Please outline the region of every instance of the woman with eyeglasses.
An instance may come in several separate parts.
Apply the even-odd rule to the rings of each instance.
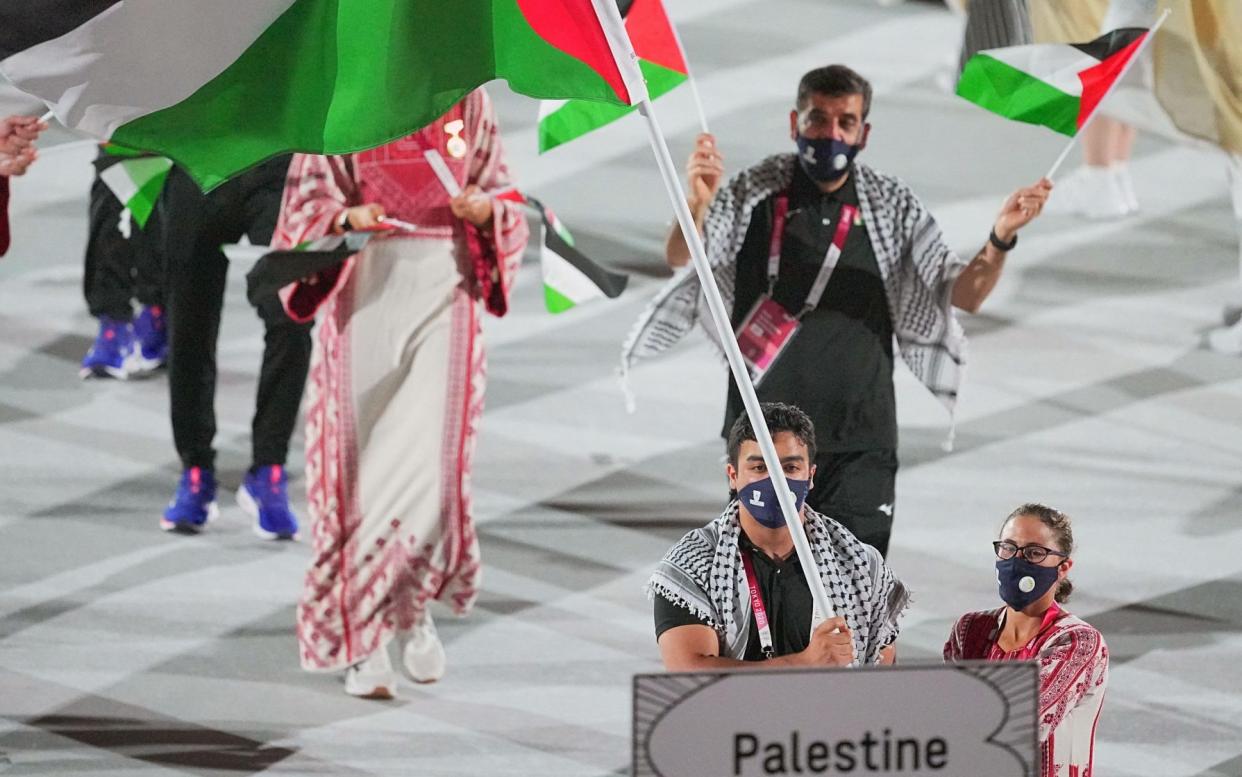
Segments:
[[[1073,588],[1067,576],[1073,564],[1074,545],[1070,518],[1058,510],[1039,504],[1025,504],[1012,512],[1001,527],[1000,539],[994,542],[999,592],[1004,607],[966,614],[957,621],[944,648],[944,660],[1038,661],[1040,682],[1039,727],[1041,750],[1041,777],[1092,777],[1095,732],[1106,688],[1108,673],[1108,649],[1099,630],[1062,608]]]

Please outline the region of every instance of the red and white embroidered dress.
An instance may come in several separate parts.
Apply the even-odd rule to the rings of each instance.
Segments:
[[[274,244],[285,248],[329,234],[346,207],[379,202],[388,216],[418,225],[418,231],[374,238],[342,267],[282,291],[287,312],[298,321],[320,316],[307,391],[306,431],[308,504],[313,522],[313,556],[297,615],[301,663],[308,670],[338,670],[362,660],[417,623],[430,599],[442,600],[460,614],[469,612],[479,589],[480,556],[471,516],[470,471],[485,386],[485,358],[479,318],[483,309],[501,316],[529,234],[524,215],[517,204],[494,198],[491,228],[479,229],[452,216],[446,191],[423,156],[426,149],[439,150],[460,185],[476,184],[486,192],[511,185],[492,108],[487,93],[477,89],[424,130],[376,149],[343,157],[297,155],[292,163]]]
[[[1003,651],[996,642],[1003,626],[1006,608],[963,615],[954,626],[943,652],[945,661],[978,660],[1000,661],[1013,660],[1036,660],[1039,665],[1040,691],[1039,717],[1041,777],[1093,777],[1095,736],[1108,680],[1108,648],[1100,632],[1089,624],[1054,604],[1046,613],[1038,633],[1027,645],[1012,651]]]

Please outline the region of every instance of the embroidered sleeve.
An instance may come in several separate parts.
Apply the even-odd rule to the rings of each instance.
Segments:
[[[273,248],[290,248],[329,234],[343,210],[357,204],[357,192],[346,158],[298,154],[292,159],[282,201],[281,212],[273,239]],[[312,282],[299,282],[282,289],[280,295],[287,314],[295,320],[303,322],[313,319],[316,311],[332,294],[346,273],[346,268],[341,267],[320,273]]]
[[[492,197],[493,217],[490,229],[482,229],[466,223],[466,240],[480,297],[493,315],[502,316],[508,311],[508,300],[529,236],[525,214],[520,204]],[[475,90],[467,99],[465,112],[473,140],[473,154],[467,180],[487,192],[503,189],[512,185],[494,110],[490,98],[484,90]]]
[[[951,629],[949,637],[943,648],[942,654],[945,662],[956,662],[964,659],[964,650],[965,636],[969,629],[969,625],[972,615],[968,613],[957,620]]]
[[[1108,656],[1106,646],[1099,632],[1092,628],[1072,628],[1065,630],[1051,638],[1042,648],[1039,655],[1040,691],[1040,739],[1045,740],[1062,723],[1066,716],[1088,694],[1106,682]]]

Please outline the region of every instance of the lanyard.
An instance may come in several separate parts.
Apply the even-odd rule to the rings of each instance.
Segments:
[[[766,611],[759,590],[750,553],[742,550],[741,554],[750,594],[751,603],[759,633],[762,651],[766,660],[775,657],[771,630]]]
[[[854,205],[842,204],[833,239],[827,251],[820,269],[798,318],[817,307],[839,260],[847,236],[857,217],[857,209]],[[789,202],[787,193],[781,193],[775,203],[773,225],[768,258],[768,296],[772,295],[779,272],[786,218],[788,214]]]

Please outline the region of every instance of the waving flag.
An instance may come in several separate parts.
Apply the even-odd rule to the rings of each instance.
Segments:
[[[967,62],[958,85],[957,94],[995,113],[1013,120],[1045,126],[1070,137],[1077,133],[1144,43],[1150,31],[1142,28],[1122,28],[1083,44],[1040,44],[988,50],[978,53]]]
[[[111,163],[101,166],[99,177],[130,212],[132,219],[140,228],[144,230],[173,165],[170,159],[156,156],[124,157],[117,159],[104,158]],[[105,149],[107,154],[114,155],[117,151]]]
[[[628,106],[646,98],[646,89],[613,0],[248,0],[241,2],[186,0],[11,0],[0,4],[0,73],[22,90],[46,101],[64,124],[104,139],[173,158],[207,189],[258,162],[287,151],[339,155],[378,146],[427,125],[474,88],[494,78],[504,78],[514,90],[541,99],[581,99]]]
[[[651,97],[659,97],[687,80],[688,70],[685,56],[675,31],[660,0],[617,0],[621,13]],[[539,149],[542,153],[612,122],[630,113],[633,107],[578,100],[542,102],[540,108],[539,131]]]

